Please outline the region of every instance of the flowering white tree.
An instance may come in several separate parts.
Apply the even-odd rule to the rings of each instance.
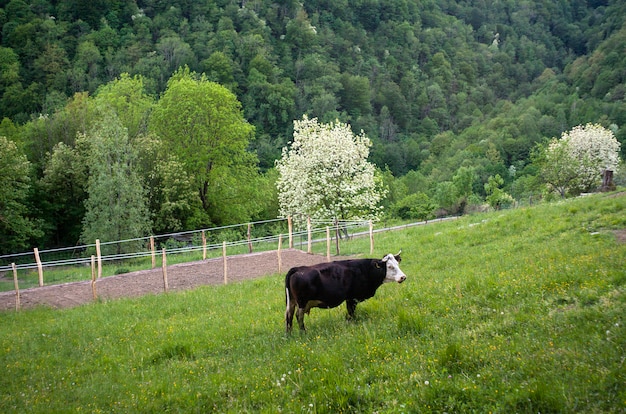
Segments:
[[[358,135],[353,134],[350,125],[341,123],[319,124],[317,119],[308,119],[305,115],[301,121],[294,121],[294,139],[290,148],[283,148],[281,159],[275,163],[279,174],[277,184],[280,213],[283,217],[292,216],[296,218],[301,215],[319,219],[354,219],[375,218],[381,209],[379,204],[385,192],[375,174],[375,166],[367,160],[371,142],[362,132]]]
[[[552,188],[557,191],[563,196],[567,193],[576,193],[591,190],[598,187],[603,173],[607,170],[618,172],[620,144],[612,132],[598,124],[589,124],[583,126],[579,125],[567,132],[563,133],[560,140],[553,139],[544,150],[541,172],[545,182]]]

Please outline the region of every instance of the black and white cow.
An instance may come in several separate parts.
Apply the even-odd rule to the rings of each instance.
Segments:
[[[291,332],[293,317],[295,312],[300,329],[305,331],[304,320],[304,313],[308,314],[313,307],[326,308],[335,308],[345,301],[347,306],[348,318],[353,318],[357,303],[372,297],[382,283],[391,282],[401,283],[407,278],[399,266],[401,259],[399,255],[388,254],[382,259],[361,259],[337,261],[308,266],[295,267],[289,270],[285,278],[286,300],[286,309],[285,316],[287,333]]]

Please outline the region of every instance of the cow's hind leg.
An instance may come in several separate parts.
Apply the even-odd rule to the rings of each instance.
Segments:
[[[297,312],[296,310],[296,315],[299,326],[301,330],[301,331],[305,331],[304,320],[304,316],[306,312],[306,309],[304,308],[298,307]]]
[[[286,289],[286,310],[285,314],[286,330],[287,333],[290,333],[292,329],[292,324],[296,305],[295,301],[291,298],[290,299],[290,294],[289,289]]]
[[[351,320],[355,318],[355,310],[357,305],[357,301],[354,299],[347,299],[346,302],[347,314],[346,319]]]

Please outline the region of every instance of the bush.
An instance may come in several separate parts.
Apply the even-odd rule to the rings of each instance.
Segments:
[[[434,212],[437,206],[430,199],[426,194],[420,192],[405,197],[396,204],[394,210],[397,217],[404,219],[410,219],[427,220],[435,218]]]

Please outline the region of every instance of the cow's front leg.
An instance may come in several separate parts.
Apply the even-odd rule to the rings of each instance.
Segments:
[[[296,312],[296,315],[299,326],[301,330],[301,331],[305,331],[304,320],[304,315],[307,309],[299,307],[298,308]]]
[[[357,300],[353,299],[347,299],[346,301],[347,315],[347,319],[351,320],[355,318],[355,311],[357,304]]]

